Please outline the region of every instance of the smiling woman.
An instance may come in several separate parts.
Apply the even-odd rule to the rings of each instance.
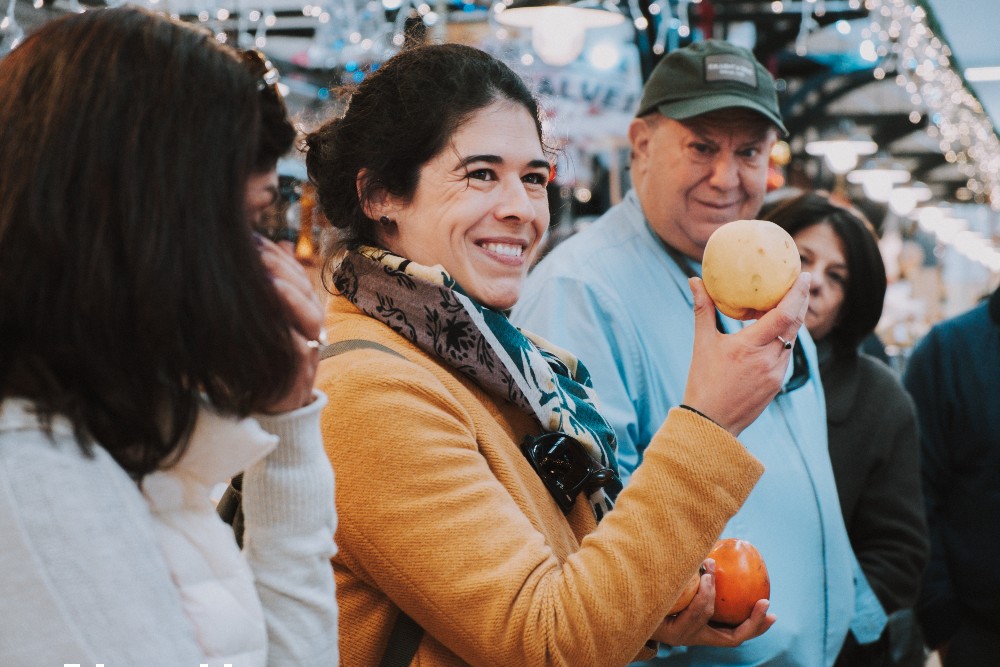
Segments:
[[[391,222],[383,230],[383,243],[394,252],[424,265],[442,264],[474,300],[498,310],[509,309],[517,299],[524,279],[536,255],[549,222],[546,187],[550,169],[530,113],[521,106],[498,100],[475,114],[454,133],[448,149],[438,154],[421,169],[417,187],[411,198],[391,196],[370,205],[376,217],[387,216]]]
[[[341,653],[345,665],[377,665],[387,644],[423,665],[498,664],[620,665],[651,655],[657,640],[683,636],[730,647],[765,632],[775,620],[759,600],[750,619],[735,629],[705,631],[715,595],[711,562],[688,612],[665,621],[666,614],[760,474],[760,465],[733,437],[761,411],[780,386],[784,369],[774,333],[802,320],[806,283],[798,284],[780,306],[743,332],[768,352],[752,362],[713,364],[708,359],[728,359],[714,328],[714,310],[699,281],[694,282],[701,331],[689,408],[674,410],[650,447],[643,469],[622,495],[615,459],[616,436],[600,412],[586,367],[571,355],[512,325],[504,312],[514,305],[550,222],[546,191],[551,169],[536,102],[516,73],[488,53],[452,44],[412,48],[389,60],[356,89],[344,114],[308,135],[307,167],[324,212],[335,229],[325,240],[324,282],[331,291],[325,320],[330,339],[343,352],[321,362],[317,383],[330,399],[322,420],[326,450],[338,473],[338,555],[333,561],[341,613]],[[400,618],[423,629],[406,651],[391,630]],[[725,405],[722,428],[699,414],[706,401]],[[723,379],[735,370],[746,382],[732,383]]]

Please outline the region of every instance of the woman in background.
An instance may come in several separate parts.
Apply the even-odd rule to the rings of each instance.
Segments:
[[[313,390],[323,312],[304,272],[289,255],[252,234],[251,223],[270,202],[275,162],[290,146],[295,133],[258,57],[220,45],[209,33],[136,8],[119,8],[67,15],[44,25],[0,63],[0,409],[0,665],[108,664],[172,667],[210,665],[332,665],[338,662],[334,585],[329,570],[334,524],[332,473],[320,443],[318,419],[326,398]],[[240,552],[208,496],[212,487],[244,469],[245,550]]]
[[[902,612],[891,618],[886,635],[874,645],[859,646],[849,634],[837,664],[846,667],[891,664],[923,665],[923,654],[911,611],[916,600],[929,549],[920,478],[920,459],[915,410],[912,401],[889,366],[858,351],[860,343],[873,332],[882,314],[887,278],[874,230],[859,212],[839,205],[824,193],[808,192],[775,203],[760,215],[784,228],[796,241],[804,270],[812,273],[809,308],[804,323],[816,343],[826,401],[830,454],[847,531],[859,563],[887,614]],[[888,663],[891,642],[896,653],[908,645],[916,655]]]

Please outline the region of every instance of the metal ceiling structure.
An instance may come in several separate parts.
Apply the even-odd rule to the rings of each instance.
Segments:
[[[806,154],[805,143],[849,122],[856,130],[871,137],[883,152],[906,167],[914,180],[928,184],[937,200],[990,202],[989,184],[982,184],[977,192],[968,188],[975,174],[964,154],[949,154],[935,129],[933,110],[918,102],[899,79],[900,58],[890,53],[869,61],[859,56],[859,34],[872,25],[871,8],[885,2],[914,4],[915,0],[621,0],[616,7],[640,26],[634,33],[644,79],[663,51],[664,12],[689,29],[684,37],[673,36],[671,47],[707,36],[752,42],[753,51],[778,79],[779,95],[790,136],[791,161],[787,168],[790,183],[833,189],[835,176],[816,157]],[[246,1],[212,5],[227,8],[222,18],[214,14],[208,21],[250,42],[267,20],[270,39],[310,40],[323,28],[313,7],[324,7],[324,13],[339,5],[356,4],[355,0],[342,0],[303,7],[301,2],[278,0],[270,3],[269,16],[257,10],[252,26],[236,10],[252,4]],[[369,2],[368,9],[385,13],[382,22],[405,24],[409,40],[433,32],[422,24],[417,2]],[[444,13],[448,23],[487,22],[489,11],[489,0],[439,0],[430,7]],[[331,83],[331,68],[300,62],[281,62],[293,85],[298,81],[309,85],[309,95]],[[54,0],[54,4],[36,7],[26,0],[18,2],[18,18],[27,27],[66,10],[67,0]],[[190,20],[200,20],[196,11],[174,10]]]

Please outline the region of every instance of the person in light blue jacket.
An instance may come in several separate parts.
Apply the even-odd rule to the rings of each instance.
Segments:
[[[784,131],[772,78],[748,50],[712,39],[673,52],[660,61],[646,85],[637,116],[630,125],[632,190],[593,225],[557,246],[532,272],[511,318],[516,324],[580,353],[588,362],[605,411],[615,429],[623,481],[641,463],[643,451],[666,412],[681,401],[695,338],[689,277],[700,274],[703,249],[712,231],[728,221],[755,217],[763,203],[769,150]],[[706,619],[690,618],[690,631],[650,665],[788,665],[819,667],[832,665],[850,629],[861,643],[878,639],[886,615],[860,572],[845,529],[827,447],[825,405],[814,344],[804,328],[796,339],[770,342],[792,349],[784,389],[739,439],[765,464],[766,473],[722,535],[750,540],[767,562],[771,580],[771,610],[779,619],[769,632],[736,648],[697,646],[696,632]],[[739,330],[745,324],[718,314],[719,336]]]

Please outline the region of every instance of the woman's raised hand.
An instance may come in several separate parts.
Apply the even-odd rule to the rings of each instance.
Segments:
[[[780,390],[792,353],[790,345],[786,346],[779,338],[794,344],[808,307],[810,274],[802,273],[778,305],[755,322],[732,334],[721,334],[716,327],[715,306],[700,278],[690,278],[689,283],[694,297],[695,319],[694,347],[684,397],[684,404],[706,415],[735,436],[755,420]]]
[[[298,372],[295,380],[285,395],[261,409],[264,413],[275,414],[293,410],[308,404],[313,400],[312,390],[319,359],[319,342],[322,338],[323,310],[317,294],[306,272],[293,255],[267,239],[257,236],[262,260],[273,280],[275,288],[288,307],[292,319],[289,326],[298,354]]]

